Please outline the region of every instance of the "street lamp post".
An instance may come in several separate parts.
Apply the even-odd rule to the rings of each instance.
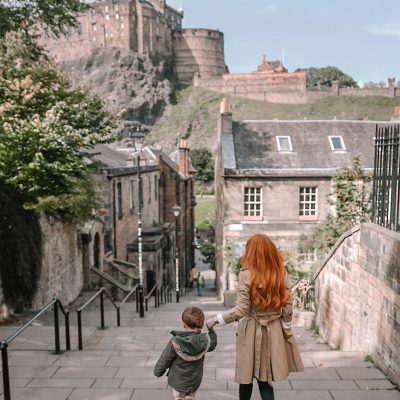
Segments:
[[[178,219],[181,209],[176,203],[172,209],[172,210],[175,217],[175,245],[176,243],[175,254],[176,258],[175,265],[175,273],[176,293],[176,302],[179,303],[180,292],[179,277],[179,266],[178,235]]]
[[[138,256],[139,278],[139,307],[140,317],[143,318],[144,316],[144,309],[143,274],[142,244],[142,186],[140,170],[140,152],[142,148],[144,139],[144,135],[138,126],[135,132],[131,133],[130,137],[133,141],[134,148],[137,154],[137,164],[138,186],[139,201],[138,204]]]

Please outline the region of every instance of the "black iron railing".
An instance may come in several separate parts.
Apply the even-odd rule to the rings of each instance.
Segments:
[[[65,334],[66,350],[70,350],[70,338],[69,315],[69,311],[64,309],[61,303],[57,298],[53,298],[53,300],[48,303],[27,322],[6,339],[0,343],[2,362],[3,386],[4,400],[11,400],[10,381],[8,359],[8,347],[11,342],[24,331],[37,319],[49,309],[53,306],[54,324],[55,350],[55,354],[61,354],[60,342],[59,321],[59,315],[58,310],[60,309],[64,315],[65,319]]]
[[[400,125],[393,125],[389,126],[376,128],[373,191],[372,216],[372,221],[379,225],[394,231],[400,231],[399,218],[399,205],[400,195],[399,178],[400,174],[399,161]]]
[[[148,311],[148,301],[153,294],[154,293],[155,302],[155,306],[156,308],[158,307],[157,290],[157,285],[155,284],[148,294],[145,297],[145,310]]]

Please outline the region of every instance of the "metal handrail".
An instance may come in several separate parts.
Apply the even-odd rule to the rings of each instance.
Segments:
[[[137,283],[132,289],[121,302],[119,305],[119,308],[121,308],[121,306],[125,304],[125,303],[132,294],[137,290],[139,285]]]
[[[150,291],[145,297],[144,299],[145,301],[145,310],[148,311],[148,301],[151,296],[152,295],[154,291],[156,291],[155,298],[155,305],[156,309],[158,305],[157,298],[157,284],[154,284],[153,288]]]
[[[59,323],[58,312],[58,308],[60,308],[65,318],[65,326],[66,348],[67,351],[71,349],[70,346],[69,311],[64,309],[60,300],[55,297],[48,303],[27,322],[2,342],[0,344],[2,362],[3,384],[4,400],[11,400],[11,395],[9,371],[8,358],[8,345],[18,336],[24,331],[36,320],[50,308],[53,306],[54,318],[55,344],[55,354],[61,354],[60,346]]]
[[[108,297],[114,307],[117,311],[117,326],[120,326],[120,310],[113,300],[111,296],[105,288],[102,288],[92,296],[86,303],[76,310],[77,314],[78,328],[78,349],[81,350],[83,349],[82,325],[81,315],[83,310],[93,301],[100,295],[100,317],[101,329],[105,329],[104,310],[104,293]]]

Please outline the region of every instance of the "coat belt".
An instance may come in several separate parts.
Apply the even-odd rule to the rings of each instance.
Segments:
[[[248,319],[254,319],[257,324],[256,328],[255,343],[254,356],[255,354],[254,363],[254,368],[253,372],[255,377],[258,379],[260,375],[261,360],[262,340],[262,328],[265,327],[267,331],[268,338],[267,345],[267,380],[272,381],[273,377],[271,369],[271,332],[269,327],[269,323],[280,318],[281,316],[280,312],[263,314],[254,312]]]

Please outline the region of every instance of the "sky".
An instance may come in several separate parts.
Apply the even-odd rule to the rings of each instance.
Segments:
[[[217,29],[225,33],[225,60],[231,73],[253,72],[261,62],[262,55],[266,55],[268,60],[282,60],[290,72],[297,68],[335,66],[351,76],[359,83],[386,81],[389,76],[400,80],[400,0],[239,0],[167,0],[168,4],[176,8],[183,7],[184,13],[183,28],[202,28]]]

